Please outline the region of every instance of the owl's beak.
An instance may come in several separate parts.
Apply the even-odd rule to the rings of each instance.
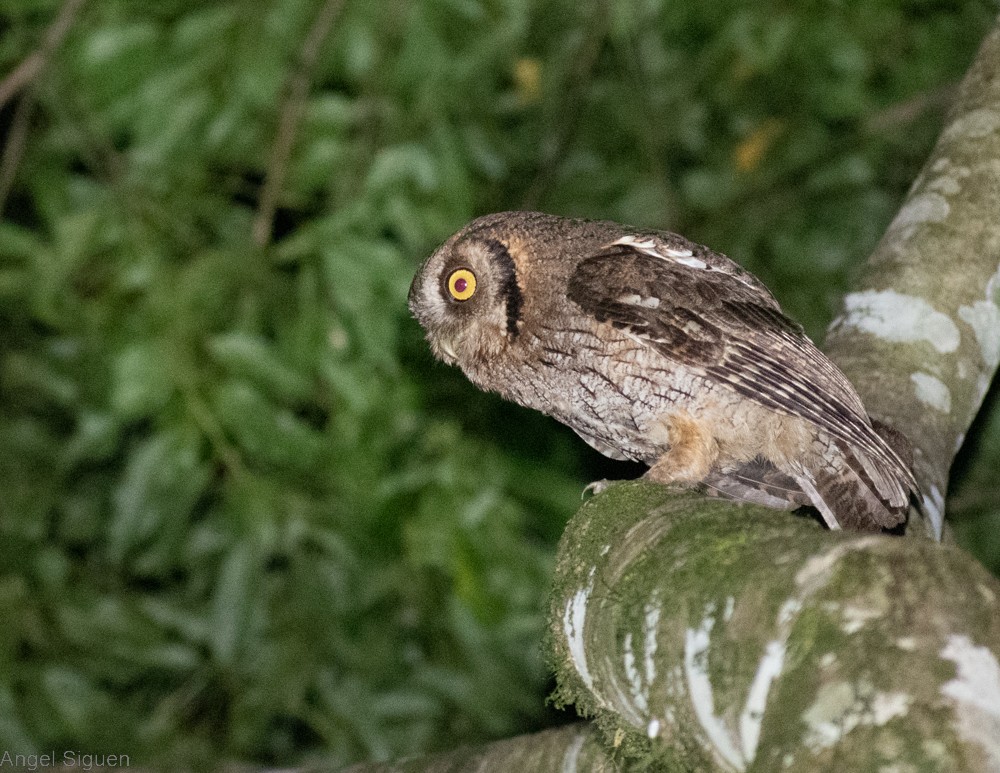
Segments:
[[[440,337],[437,342],[438,346],[452,364],[457,361],[457,357],[455,349],[455,342],[449,338],[445,337]]]

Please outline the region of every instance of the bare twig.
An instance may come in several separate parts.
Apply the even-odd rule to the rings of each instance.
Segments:
[[[869,133],[894,131],[916,120],[929,112],[945,112],[953,101],[958,91],[959,81],[953,81],[923,92],[901,102],[896,103],[870,115],[863,123],[863,129]]]
[[[46,66],[53,52],[62,41],[70,29],[78,12],[87,0],[65,0],[57,16],[45,33],[41,45],[0,82],[0,107],[7,103],[11,98],[35,79]]]
[[[287,85],[285,98],[282,105],[277,133],[271,152],[252,229],[253,242],[262,248],[272,240],[273,222],[278,200],[286,174],[298,126],[302,116],[313,72],[323,43],[344,6],[346,0],[327,0],[318,12],[300,50],[298,65],[291,75]]]
[[[87,0],[65,0],[55,19],[46,31],[40,46],[24,60],[0,82],[0,108],[37,78],[47,65],[53,52],[57,48],[71,28],[77,14]],[[17,106],[0,161],[0,216],[2,214],[25,149],[30,121],[37,100],[33,93],[28,93]]]
[[[34,93],[30,92],[18,102],[0,161],[0,218],[2,218],[8,196],[13,185],[20,162],[23,156],[26,145],[31,116],[34,111],[36,100]]]

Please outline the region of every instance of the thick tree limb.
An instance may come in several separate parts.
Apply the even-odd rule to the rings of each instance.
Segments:
[[[987,38],[959,88],[945,129],[905,202],[870,259],[856,290],[844,297],[844,312],[832,322],[825,348],[855,384],[871,413],[903,431],[914,444],[916,473],[924,493],[925,520],[916,519],[910,531],[941,538],[944,500],[950,465],[980,405],[1000,361],[1000,125],[1000,30],[998,26]]]
[[[626,757],[656,759],[669,770],[754,771],[941,770],[1000,771],[1000,584],[982,566],[957,549],[930,541],[826,531],[809,520],[758,508],[738,508],[643,482],[616,485],[586,504],[572,520],[561,544],[550,614],[551,646],[562,698],[595,718],[609,741],[617,737]]]
[[[483,771],[569,771],[575,773],[610,773],[622,770],[605,751],[593,728],[584,724],[577,724],[501,741],[477,747],[467,747],[445,753],[387,763],[359,764],[346,769],[343,773],[479,773]],[[311,773],[308,768],[298,773]]]

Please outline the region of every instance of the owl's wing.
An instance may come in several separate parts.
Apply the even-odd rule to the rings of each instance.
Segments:
[[[916,487],[909,469],[869,424],[863,404],[848,379],[812,344],[800,326],[785,316],[769,291],[758,280],[724,256],[681,239],[669,242],[662,236],[627,236],[579,262],[568,282],[567,294],[586,314],[624,330],[665,357],[726,385],[744,397],[779,412],[804,418],[836,439],[855,447],[876,464],[883,475],[888,472]],[[865,470],[875,478],[877,470]]]

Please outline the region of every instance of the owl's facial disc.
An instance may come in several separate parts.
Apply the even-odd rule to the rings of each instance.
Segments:
[[[518,335],[522,303],[514,262],[505,245],[496,240],[472,235],[447,244],[431,256],[418,273],[411,287],[409,298],[410,309],[425,330],[434,354],[447,363],[463,366],[495,356]]]
[[[468,250],[472,255],[478,255],[488,277],[493,296],[489,305],[492,319],[499,329],[497,332],[511,340],[516,339],[519,333],[523,307],[523,297],[518,279],[517,268],[507,245],[495,239],[471,239]]]

